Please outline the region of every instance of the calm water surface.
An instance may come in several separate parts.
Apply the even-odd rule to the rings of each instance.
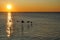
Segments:
[[[60,13],[0,13],[0,40],[60,40]],[[23,19],[24,22],[22,22]],[[27,22],[28,21],[30,22]],[[32,22],[32,23],[31,24],[31,22]]]

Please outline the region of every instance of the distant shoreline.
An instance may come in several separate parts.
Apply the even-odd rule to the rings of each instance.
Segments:
[[[60,12],[10,12],[13,13],[60,13]],[[9,13],[7,12],[0,12],[1,13]]]

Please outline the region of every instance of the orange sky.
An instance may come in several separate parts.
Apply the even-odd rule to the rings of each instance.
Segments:
[[[60,1],[58,0],[22,0],[24,1],[20,0],[1,0],[3,1],[0,0],[0,12],[6,12],[7,10],[6,9],[6,5],[10,3],[11,5],[12,3],[12,10],[10,11],[15,12],[60,12]]]

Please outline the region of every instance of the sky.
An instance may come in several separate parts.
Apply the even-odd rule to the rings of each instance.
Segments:
[[[0,12],[5,12],[6,10],[6,6],[7,4],[11,4],[12,6],[12,7],[11,11],[14,12],[60,12],[60,0],[0,0]]]

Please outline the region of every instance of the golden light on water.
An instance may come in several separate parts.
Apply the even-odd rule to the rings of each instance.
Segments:
[[[13,30],[11,29],[13,28],[12,25],[12,20],[11,13],[8,13],[7,18],[7,27],[6,31],[7,33],[7,37],[10,37]]]

